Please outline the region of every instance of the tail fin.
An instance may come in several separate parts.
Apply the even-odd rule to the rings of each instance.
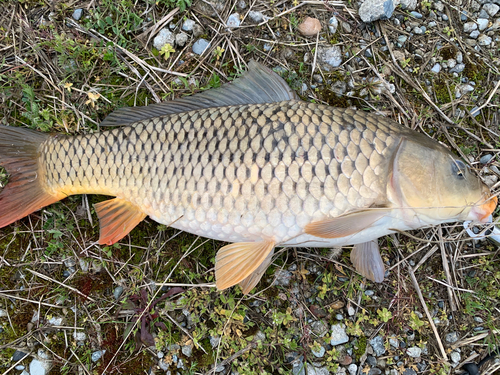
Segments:
[[[0,228],[10,224],[17,220],[26,216],[31,213],[59,200],[63,198],[46,192],[42,185],[39,173],[39,164],[40,146],[50,135],[25,129],[0,125],[0,166],[4,167],[9,174],[9,181],[0,193]]]

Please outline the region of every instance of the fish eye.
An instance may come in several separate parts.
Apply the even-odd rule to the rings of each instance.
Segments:
[[[465,177],[465,173],[467,169],[467,166],[460,160],[453,160],[452,163],[452,171],[454,175],[460,179],[464,179]]]

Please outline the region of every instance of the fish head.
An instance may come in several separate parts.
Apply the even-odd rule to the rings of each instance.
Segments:
[[[497,204],[497,197],[492,195],[490,190],[470,168],[460,159],[441,145],[429,139],[425,139],[423,135],[415,139],[403,138],[394,157],[390,182],[390,188],[402,207],[412,209],[414,219],[420,223],[431,224],[465,220],[469,220],[485,222],[494,210]]]

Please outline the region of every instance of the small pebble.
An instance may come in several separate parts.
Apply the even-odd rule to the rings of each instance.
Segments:
[[[443,21],[448,21],[449,19],[449,18],[446,14],[442,14],[441,17]]]
[[[255,11],[251,11],[248,13],[248,17],[255,23],[259,23],[264,21],[264,16],[261,12]]]
[[[458,352],[454,351],[450,354],[451,361],[454,363],[456,363],[460,362],[461,358],[460,354]]]
[[[314,349],[312,350],[311,351],[314,356],[318,358],[322,358],[324,355],[326,351],[324,347],[322,346],[320,346],[319,349],[315,350]]]
[[[72,18],[77,21],[79,21],[81,18],[83,14],[83,9],[79,8],[77,10],[76,8],[72,15]]]
[[[478,18],[477,21],[477,23],[479,31],[483,31],[484,30],[488,27],[489,21],[488,19],[480,18]]]
[[[319,20],[315,18],[307,17],[302,23],[298,25],[298,29],[300,33],[304,36],[316,36],[321,30],[321,24]]]
[[[347,309],[348,311],[348,315],[350,316],[354,316],[355,312],[355,309],[351,306],[349,305]]]
[[[408,368],[403,371],[402,375],[417,375],[416,371],[411,368]]]
[[[474,22],[468,22],[464,24],[463,27],[465,33],[470,33],[472,31],[477,29],[477,24]]]
[[[374,352],[377,357],[382,356],[386,351],[384,345],[384,340],[382,336],[379,335],[370,340],[370,344],[373,349]]]
[[[468,21],[467,20],[467,13],[466,11],[462,11],[460,14],[460,18],[462,22]]]
[[[2,309],[0,309],[0,317],[7,317],[8,315],[6,310]]]
[[[186,43],[188,41],[189,37],[186,33],[182,32],[179,33],[175,35],[175,42],[179,47],[183,47]]]
[[[18,350],[16,350],[13,355],[11,360],[12,362],[16,362],[27,356],[28,354]]]
[[[471,37],[469,38],[476,39],[477,39],[480,34],[480,31],[479,30],[475,30],[471,32],[469,36]]]
[[[446,333],[445,340],[446,342],[452,344],[458,341],[459,337],[457,333],[458,332],[451,332],[447,334]]]
[[[117,286],[114,290],[113,294],[115,299],[115,300],[119,300],[120,297],[123,292],[124,288],[121,286]]]
[[[492,17],[494,17],[498,12],[500,8],[499,5],[498,5],[494,3],[487,3],[483,5],[483,10],[484,10]]]
[[[16,370],[21,371],[25,369],[25,366],[21,365],[19,365],[15,366],[15,368]]]
[[[465,68],[465,64],[461,63],[463,64],[458,64],[453,68],[450,70],[450,73],[461,73]]]
[[[193,44],[192,49],[193,53],[198,54],[196,55],[201,55],[206,49],[210,47],[210,42],[202,38],[198,40]]]
[[[486,164],[494,157],[492,156],[494,155],[488,154],[481,157],[480,162],[482,164]],[[484,322],[482,318],[481,317],[475,316],[474,319],[474,321],[478,323],[482,323]]]
[[[391,0],[365,0],[361,5],[358,12],[360,17],[364,23],[368,23],[380,20],[392,18],[391,17],[394,10],[395,6],[394,2]]]
[[[185,356],[190,357],[192,354],[193,346],[191,345],[183,345],[181,351],[182,349],[182,352]]]
[[[422,350],[421,348],[415,346],[407,349],[407,353],[410,357],[414,358],[418,358],[421,356]]]
[[[160,359],[164,357],[164,353],[161,351],[160,350],[157,354],[157,357]]]
[[[356,364],[350,364],[347,368],[348,371],[350,375],[356,375],[358,367]]]
[[[76,341],[84,341],[86,338],[86,334],[83,332],[75,332],[74,331],[73,336]]]
[[[346,334],[345,329],[342,324],[334,324],[336,325],[332,325],[331,330],[332,332],[330,344],[334,346],[342,344],[349,342],[349,336]]]
[[[482,46],[487,46],[491,44],[492,43],[492,39],[491,37],[484,34],[483,34],[478,37],[478,44]]]
[[[190,19],[186,19],[183,24],[182,26],[182,30],[188,32],[194,31],[193,30],[195,23],[196,22]]]
[[[106,350],[100,350],[93,352],[91,355],[91,360],[94,362],[96,362],[105,354]]]
[[[169,30],[165,28],[164,28],[159,31],[159,32],[157,36],[153,39],[153,45],[157,50],[161,50],[164,45],[169,44],[173,46],[175,42],[175,35]]]
[[[418,19],[421,19],[423,17],[421,13],[414,11],[410,12],[410,14],[414,17]]]
[[[236,28],[240,26],[240,15],[237,13],[232,13],[228,18],[226,25],[229,28]]]
[[[338,28],[339,24],[339,23],[336,17],[334,16],[332,16],[329,20],[329,29],[330,33],[335,34]]]

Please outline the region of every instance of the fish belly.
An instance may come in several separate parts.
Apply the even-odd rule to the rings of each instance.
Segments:
[[[304,234],[304,227],[311,222],[337,216],[349,211],[387,203],[386,188],[391,156],[399,141],[400,128],[380,117],[361,112],[296,101],[278,103],[210,108],[144,120],[129,126],[91,135],[51,138],[41,146],[43,178],[49,190],[60,191],[67,195],[86,193],[111,195],[127,200],[158,222],[205,237],[232,242],[273,239],[278,243],[299,246],[304,242],[304,246],[335,246],[334,240],[323,241]],[[370,230],[363,235],[372,236]],[[377,233],[372,239],[385,233]]]

